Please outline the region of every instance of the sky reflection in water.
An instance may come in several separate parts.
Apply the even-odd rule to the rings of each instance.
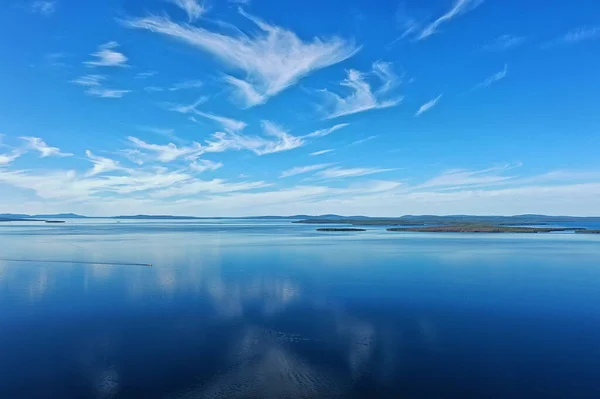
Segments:
[[[0,396],[27,398],[64,397],[114,398],[441,397],[528,397],[595,397],[600,388],[600,343],[599,238],[570,235],[467,235],[389,234],[376,229],[362,234],[319,234],[311,227],[278,222],[260,223],[84,223],[74,222],[63,226],[13,225],[0,226],[1,257],[107,262],[152,263],[152,267],[0,262]]]

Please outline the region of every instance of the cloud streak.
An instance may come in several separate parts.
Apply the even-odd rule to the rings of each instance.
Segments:
[[[322,150],[310,153],[309,155],[312,156],[317,156],[322,155],[333,152],[335,151],[332,149],[324,149],[326,150]]]
[[[503,70],[498,72],[494,74],[475,86],[474,89],[486,88],[490,86],[496,82],[501,80],[505,78],[507,74],[508,67],[506,63]]]
[[[417,37],[417,40],[422,40],[438,32],[438,28],[442,25],[448,22],[456,17],[474,9],[480,5],[484,0],[456,0],[454,4],[450,10],[428,25],[423,29]]]
[[[212,55],[229,67],[242,72],[240,77],[225,75],[224,80],[233,86],[243,107],[251,107],[263,103],[313,72],[341,62],[355,54],[360,49],[351,42],[337,37],[327,38],[315,38],[310,41],[304,41],[291,31],[265,22],[239,9],[240,14],[255,24],[260,30],[246,33],[236,30],[234,34],[219,33],[203,28],[177,23],[165,17],[152,16],[122,21],[125,26],[138,29],[143,29],[174,38]]]
[[[84,64],[90,67],[128,67],[127,63],[128,59],[124,54],[115,50],[120,45],[116,42],[113,41],[100,45],[97,52],[89,54],[96,59],[84,62]]]
[[[424,113],[428,111],[436,105],[441,98],[443,96],[440,94],[439,96],[426,103],[421,106],[415,114],[416,118],[417,117]]]
[[[347,115],[363,112],[370,110],[392,107],[398,105],[402,100],[402,96],[388,96],[388,92],[397,84],[397,77],[391,71],[390,65],[377,62],[373,66],[372,74],[382,81],[379,89],[374,92],[369,82],[367,81],[368,75],[359,71],[352,69],[347,71],[347,77],[339,84],[343,87],[349,89],[352,93],[346,96],[342,96],[325,89],[321,90],[325,97],[325,104],[322,106],[326,113],[326,118],[331,119]]]
[[[512,35],[506,34],[500,36],[482,47],[482,50],[492,52],[496,52],[503,51],[520,46],[527,40],[523,37]]]
[[[55,12],[56,8],[56,1],[34,1],[31,5],[31,11],[35,13],[38,13],[47,17],[51,16]]]
[[[330,164],[317,164],[313,165],[303,166],[296,167],[286,170],[281,173],[280,178],[284,178],[293,176],[310,172],[326,168],[332,165]]]
[[[59,148],[50,146],[45,143],[45,141],[40,138],[36,137],[19,137],[26,142],[26,148],[39,152],[41,158],[52,157],[50,156],[65,157],[72,156],[73,154],[61,152]]]
[[[5,166],[11,163],[18,158],[23,154],[23,150],[15,149],[10,152],[11,153],[5,154],[0,154],[0,167]]]
[[[348,168],[334,167],[318,172],[316,176],[323,179],[336,179],[356,177],[365,176],[380,173],[389,172],[397,169],[387,169],[365,168]]]
[[[560,37],[544,44],[541,48],[547,48],[559,45],[571,45],[586,41],[600,40],[600,27],[596,26],[597,27],[582,27],[575,29]]]
[[[201,3],[196,0],[171,0],[172,3],[177,6],[184,10],[188,17],[189,22],[193,22],[199,19],[203,15],[205,14],[207,10],[205,6]]]

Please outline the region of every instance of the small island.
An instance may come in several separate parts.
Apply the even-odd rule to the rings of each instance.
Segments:
[[[600,234],[600,230],[595,230],[579,229],[581,230],[577,230],[576,233],[583,234]]]
[[[65,221],[59,220],[46,220],[45,223],[51,223],[55,224],[60,223],[65,223]]]
[[[366,231],[366,229],[356,228],[319,228],[315,230],[321,232],[359,232]]]
[[[575,228],[548,228],[526,227],[498,226],[496,225],[447,225],[442,226],[413,227],[401,228],[388,228],[387,231],[396,232],[429,232],[460,233],[539,233],[562,232],[566,231],[585,232],[585,229]]]

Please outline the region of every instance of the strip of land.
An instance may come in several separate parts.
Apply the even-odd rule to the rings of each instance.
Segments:
[[[317,231],[324,232],[359,232],[366,231],[366,229],[356,228],[318,228]]]
[[[434,226],[418,227],[396,228],[388,228],[387,231],[396,232],[435,232],[458,233],[545,233],[567,231],[585,232],[585,229],[573,228],[548,228],[526,227],[496,226],[490,225],[457,225],[453,226]]]

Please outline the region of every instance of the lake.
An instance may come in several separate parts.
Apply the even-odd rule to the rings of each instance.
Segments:
[[[0,361],[0,398],[533,398],[600,398],[600,236],[569,234],[466,234],[392,233],[376,227],[360,233],[316,233],[316,226],[292,224],[288,221],[229,220],[176,221],[123,221],[90,219],[57,224],[12,222],[0,224]]]

